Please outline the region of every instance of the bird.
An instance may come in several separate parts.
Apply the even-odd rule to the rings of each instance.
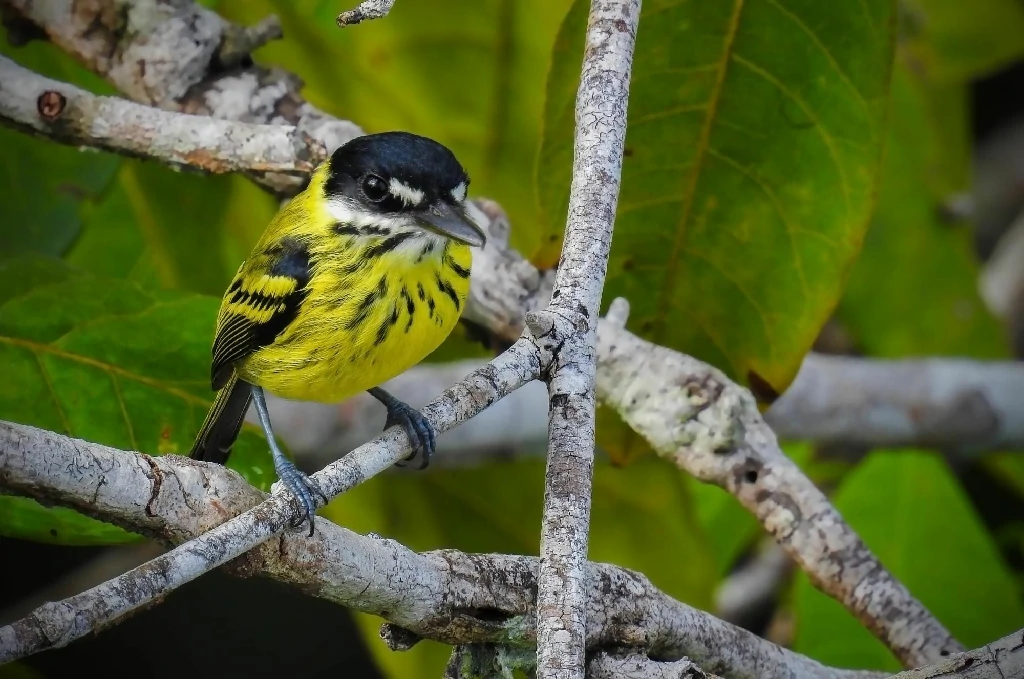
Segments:
[[[212,347],[211,386],[217,395],[188,455],[193,459],[225,464],[251,403],[270,449],[278,478],[303,507],[299,524],[308,519],[310,537],[314,532],[315,495],[324,493],[284,455],[276,441],[266,403],[265,392],[290,400],[336,403],[366,390],[388,410],[385,428],[402,425],[414,447],[406,463],[421,453],[420,469],[426,468],[435,450],[436,431],[423,414],[379,387],[433,353],[452,331],[466,306],[472,263],[471,248],[485,245],[485,234],[466,209],[470,178],[452,151],[435,140],[407,132],[395,131],[359,136],[340,146],[314,170],[306,187],[278,211],[227,287],[218,310]]]

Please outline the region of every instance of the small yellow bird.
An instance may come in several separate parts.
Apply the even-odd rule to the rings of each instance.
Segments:
[[[275,216],[247,260],[243,262],[222,299],[213,342],[211,380],[217,396],[190,452],[192,458],[224,464],[252,401],[271,450],[277,475],[304,507],[312,536],[315,484],[283,455],[274,438],[263,389],[283,398],[334,403],[366,390],[387,408],[387,425],[402,425],[422,457],[421,470],[434,452],[435,432],[423,415],[377,386],[416,364],[437,348],[453,329],[466,303],[471,266],[470,246],[483,247],[485,236],[465,211],[469,176],[449,149],[430,139],[401,131],[357,137],[339,148],[314,171],[309,185]]]

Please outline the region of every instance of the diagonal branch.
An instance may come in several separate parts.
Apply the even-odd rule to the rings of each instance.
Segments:
[[[385,618],[413,639],[428,638],[450,644],[489,643],[530,650],[537,641],[535,624],[538,558],[524,556],[462,553],[451,549],[417,554],[393,540],[359,535],[321,518],[311,539],[302,530],[279,534],[226,565],[232,574],[243,576],[264,575],[297,587],[308,594]],[[0,488],[72,507],[170,544],[182,544],[198,562],[229,559],[200,547],[212,526],[228,527],[242,517],[271,508],[271,501],[230,469],[177,456],[152,457],[114,449],[31,427],[0,422]],[[666,596],[638,573],[606,564],[586,564],[587,646],[591,649],[640,645],[656,658],[677,659],[686,656],[708,670],[731,677],[792,676],[813,679],[877,679],[880,673],[832,669]],[[146,583],[174,576],[156,559],[136,580],[116,579],[123,587],[103,585],[61,602],[44,605],[24,619],[0,629],[0,662],[70,642],[89,617],[115,606],[147,604]],[[368,446],[397,451],[396,436],[388,436]],[[477,398],[489,398],[493,392],[478,383]],[[54,475],[52,469],[67,469],[68,474]]]
[[[278,491],[263,502],[186,543],[114,579],[58,604],[46,604],[27,618],[0,631],[0,661],[8,660],[50,647],[63,645],[111,624],[128,613],[154,601],[187,582],[243,554],[300,522],[302,514],[295,499],[287,492]],[[441,433],[472,417],[500,398],[537,377],[540,369],[536,346],[525,338],[426,406],[422,412]],[[313,475],[313,479],[329,500],[392,466],[411,451],[408,437],[401,427],[392,427],[380,436]],[[46,467],[30,483],[18,482],[17,473],[30,464],[23,428],[9,425],[8,443],[0,453],[0,485],[21,492],[39,491],[45,496],[82,489],[83,480],[73,473],[53,475],[50,470],[63,467]],[[103,478],[103,467],[93,468],[93,477],[84,482],[96,492],[87,513],[101,513],[107,501],[106,492],[125,492],[117,473],[131,473],[131,467],[151,465],[154,478],[162,474],[152,457],[138,455],[132,464],[115,469],[115,479]],[[146,485],[138,484],[130,488],[139,501],[147,491]],[[154,512],[155,496],[137,505]],[[83,464],[77,461],[67,469],[78,469]]]
[[[600,370],[608,377],[599,383],[599,399],[613,408],[664,457],[702,481],[718,485],[736,497],[761,523],[818,588],[838,600],[881,640],[907,668],[936,662],[949,654],[964,650],[939,621],[890,574],[820,491],[780,449],[774,433],[764,421],[751,394],[716,369],[677,352],[647,342],[624,330],[618,322],[625,322],[625,300],[616,299],[599,329]]]
[[[538,648],[536,676],[540,679],[567,679],[584,676],[586,623],[585,568],[588,543],[596,426],[596,330],[618,198],[623,154],[630,75],[641,0],[592,0],[580,83],[577,95],[573,177],[563,246],[550,307],[527,318],[531,332],[548,352],[549,441],[540,547],[541,560],[537,606]]]

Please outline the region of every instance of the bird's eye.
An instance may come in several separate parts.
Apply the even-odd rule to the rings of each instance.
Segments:
[[[388,184],[384,179],[377,175],[369,174],[363,181],[362,187],[364,195],[371,201],[376,202],[382,201],[389,194]]]

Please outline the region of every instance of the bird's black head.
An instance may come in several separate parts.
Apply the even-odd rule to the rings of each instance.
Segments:
[[[469,177],[452,152],[441,144],[428,138],[404,132],[388,132],[358,137],[339,147],[332,155],[324,189],[326,198],[347,221],[363,223],[411,224],[475,246],[484,245],[484,235],[464,211]]]

